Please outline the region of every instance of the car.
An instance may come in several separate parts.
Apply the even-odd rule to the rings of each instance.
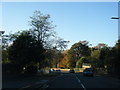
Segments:
[[[61,72],[61,70],[59,69],[55,71],[56,73],[60,74]]]
[[[49,73],[55,73],[55,70],[53,69],[49,69]]]
[[[69,73],[75,73],[75,72],[72,68],[71,70],[70,68]]]
[[[64,69],[64,67],[61,67],[61,69]]]
[[[94,70],[91,68],[86,68],[83,72],[83,76],[94,76]]]
[[[56,70],[52,69],[50,70],[53,72]]]

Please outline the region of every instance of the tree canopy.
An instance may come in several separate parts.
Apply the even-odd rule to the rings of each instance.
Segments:
[[[42,43],[44,47],[48,48],[50,43],[49,40],[52,38],[50,37],[55,37],[56,33],[54,30],[55,26],[54,27],[51,20],[50,22],[50,15],[49,14],[45,15],[41,13],[41,12],[36,10],[33,15],[33,16],[30,17],[31,21],[30,22],[30,26],[33,28],[30,29],[31,33],[38,41]]]
[[[59,63],[62,56],[62,51],[67,47],[68,41],[63,40],[62,38],[58,37],[55,31],[54,32],[55,25],[53,25],[51,19],[50,21],[50,16],[49,14],[45,15],[43,14],[39,11],[35,11],[33,15],[33,16],[30,17],[30,21],[29,21],[31,28],[28,30],[22,30],[5,36],[3,41],[4,43],[5,50],[4,51],[3,50],[4,54],[3,58],[4,62],[8,62],[21,65],[21,68],[25,67],[30,64],[32,63],[37,64],[37,67],[38,65],[40,69],[41,68],[49,66],[50,67],[54,65],[51,64],[55,62],[54,66]]]
[[[13,44],[9,47],[8,51],[9,59],[13,62],[11,63],[19,64],[24,67],[32,62],[36,63],[41,61],[44,60],[44,50],[42,44],[43,43],[38,43],[36,39],[35,38],[31,36],[29,32],[22,32],[13,42]]]

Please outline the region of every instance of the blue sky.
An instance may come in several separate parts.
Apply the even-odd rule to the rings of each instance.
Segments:
[[[28,21],[30,21],[30,18],[28,18],[34,14],[32,13],[36,10],[40,10],[43,14],[50,14],[52,20],[54,25],[56,25],[55,31],[57,32],[58,36],[66,40],[70,41],[69,45],[68,43],[68,48],[69,48],[75,43],[81,40],[87,40],[93,46],[97,45],[99,43],[104,43],[109,45],[107,46],[114,46],[118,38],[118,24],[117,20],[115,20],[109,19],[113,16],[118,16],[118,3],[116,2],[72,2],[34,2],[36,3],[30,2],[32,3],[28,2],[2,2],[2,29],[5,30],[6,34],[11,33],[13,33],[17,31],[24,30],[31,28],[29,25]]]

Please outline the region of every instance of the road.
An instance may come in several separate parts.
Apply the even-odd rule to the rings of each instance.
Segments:
[[[89,88],[120,88],[120,80],[118,79],[113,78],[109,77],[96,75],[93,77],[86,77],[84,76],[80,73],[74,73],[76,74],[69,73],[65,73],[67,74],[62,74],[58,77],[47,84],[47,88],[79,88],[85,90]]]
[[[5,78],[4,76],[2,85],[4,89],[5,88],[16,88],[16,90],[24,90],[24,88],[28,88],[28,90],[32,88],[36,88],[36,90],[41,90],[41,85],[43,85],[42,87],[46,89],[46,88],[50,89],[48,88],[71,88],[75,89],[76,88],[80,89],[85,90],[89,88],[107,88],[111,89],[118,88],[120,89],[120,79],[104,76],[96,75],[92,77],[86,77],[82,75],[82,72],[73,73],[69,73],[69,70],[62,70],[62,73],[59,75],[60,74],[54,75],[54,72],[51,77],[46,77],[49,75],[44,76],[44,78],[43,78],[40,76],[35,77],[17,78],[14,80],[15,77],[9,78]]]

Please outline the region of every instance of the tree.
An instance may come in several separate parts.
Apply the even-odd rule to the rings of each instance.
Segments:
[[[107,64],[107,69],[108,73],[112,73],[120,75],[119,71],[120,67],[120,62],[119,58],[120,54],[120,41],[119,39],[115,46],[110,49],[106,56],[105,60],[106,66]]]
[[[69,67],[68,64],[68,59],[67,54],[68,50],[65,50],[63,54],[63,57],[61,61],[60,62],[60,67],[68,68]]]
[[[4,63],[10,63],[10,60],[8,58],[8,49],[10,41],[10,39],[9,35],[3,35],[2,38],[2,63],[6,64]]]
[[[82,57],[86,57],[90,56],[91,51],[90,50],[89,46],[88,45],[88,41],[80,41],[77,43],[73,44],[71,48],[70,49],[69,51],[68,49],[68,54],[67,54],[69,62],[70,64],[70,62],[74,64],[74,68],[76,64],[73,63],[75,63]]]
[[[8,58],[8,50],[6,49],[7,50],[2,50],[2,63],[9,63],[10,61]]]
[[[45,48],[47,53],[44,54],[49,54],[45,56],[47,56],[50,55],[49,57],[45,57],[46,62],[44,62],[44,66],[46,64],[47,66],[51,65],[50,66],[54,63],[55,66],[57,66],[57,63],[58,65],[60,58],[61,60],[61,51],[63,51],[67,46],[68,41],[63,40],[62,38],[58,38],[56,35],[56,32],[54,31],[55,25],[53,25],[51,19],[50,21],[50,16],[49,14],[45,15],[43,14],[39,11],[35,11],[32,17],[30,17],[31,21],[30,20],[30,24],[32,28],[31,27],[30,31],[33,37],[34,36],[38,42],[42,43],[44,50]],[[55,49],[55,53],[54,50],[51,50],[54,48]],[[52,62],[52,64],[48,63],[51,62]],[[54,56],[51,56],[52,54]],[[51,55],[50,54],[51,52]]]
[[[51,38],[49,37],[54,37],[55,35],[55,31],[53,29],[55,26],[52,25],[52,21],[48,20],[50,19],[50,15],[49,14],[45,15],[44,15],[39,11],[35,11],[32,17],[30,17],[31,21],[30,22],[31,27],[32,25],[31,34],[33,34],[33,36],[39,41],[37,42],[41,42],[44,46],[45,47],[47,48],[48,46],[48,42],[49,44],[48,40]]]
[[[84,63],[80,60],[79,59],[76,63],[76,67],[78,68],[82,68],[82,63]]]
[[[46,49],[45,56],[46,58],[44,59],[48,62],[46,62],[47,65],[45,66],[52,67],[51,61],[52,62],[55,54],[54,50],[50,49]]]
[[[76,67],[78,68],[82,68],[82,64],[85,63],[89,63],[89,62],[86,57],[81,57],[76,63]]]
[[[115,46],[119,51],[120,49],[120,39],[119,39],[116,44]]]
[[[9,45],[8,46],[9,42],[9,35],[3,35],[2,38],[2,50],[6,50],[7,49]]]
[[[79,41],[79,42],[74,44],[73,46],[72,44],[71,50],[75,56],[76,58],[77,61],[80,57],[85,56],[89,56],[90,54],[90,50],[88,46],[88,42],[86,41]]]
[[[69,60],[68,63],[68,67],[71,69],[75,68],[76,64],[75,60]]]
[[[17,33],[11,34],[8,37],[9,45],[8,52],[9,58],[12,62],[10,63],[18,63],[23,65],[22,67],[26,65],[26,64],[30,62],[28,61],[32,62],[31,61],[35,63],[39,63],[39,68],[43,68],[44,67],[53,65],[50,63],[55,62],[57,64],[58,64],[62,56],[62,53],[61,53],[67,46],[68,41],[63,40],[62,38],[58,38],[56,35],[56,32],[54,30],[55,27],[50,20],[50,16],[49,14],[45,15],[43,14],[39,11],[35,11],[32,17],[30,17],[30,25],[32,28],[27,31],[27,30],[22,32],[22,34],[19,30]],[[29,52],[28,54],[25,52]],[[16,53],[15,55],[13,54]],[[24,55],[22,54],[25,53]],[[24,44],[25,46],[24,48]],[[27,48],[27,44],[28,46]],[[53,50],[54,49],[56,50]],[[21,56],[22,55],[24,56]]]
[[[23,33],[20,33],[19,37],[18,35],[17,37],[13,42],[13,44],[9,47],[8,51],[9,59],[10,59],[12,63],[20,65],[21,69],[20,67],[20,72],[21,72],[23,67],[25,67],[31,63],[32,62],[36,63],[40,62],[39,63],[43,60],[44,60],[44,51],[42,43],[38,43],[38,41],[32,36],[31,36],[29,32],[25,31],[21,32]]]
[[[60,61],[60,67],[68,68],[68,61],[67,56],[63,56],[65,57]]]
[[[108,47],[104,47],[100,49],[99,62],[99,67],[104,68],[105,64],[105,60],[106,56],[109,51],[109,48]]]
[[[57,38],[55,41],[55,45],[54,48],[59,50],[60,51],[64,51],[64,49],[68,46],[66,45],[70,42],[69,41],[65,41],[65,40],[61,38]]]
[[[82,63],[89,63],[89,62],[86,57],[81,57],[80,60]]]
[[[93,68],[97,68],[99,66],[99,62],[97,61],[99,61],[100,51],[99,50],[95,50],[93,49],[91,53],[91,55],[90,62]]]
[[[46,49],[46,54],[45,52],[46,60],[48,60],[48,64],[49,62],[48,66],[51,67],[57,67],[58,62],[59,64],[58,59],[58,51],[55,49]]]

